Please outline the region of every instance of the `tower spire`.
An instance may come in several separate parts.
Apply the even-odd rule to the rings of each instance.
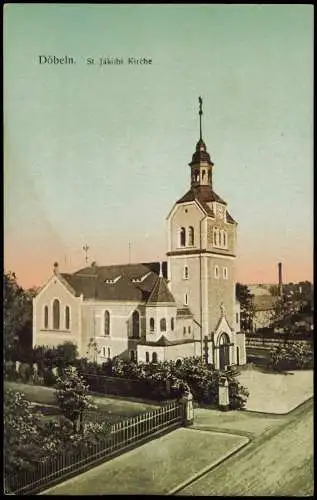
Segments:
[[[200,95],[198,99],[199,101],[199,112],[200,128],[200,140],[202,140],[202,113],[203,115],[202,107],[202,103],[203,101],[201,96]]]

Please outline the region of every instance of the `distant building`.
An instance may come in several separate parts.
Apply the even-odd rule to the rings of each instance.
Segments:
[[[96,352],[87,354],[100,362],[114,356],[143,362],[181,359],[190,356],[200,356],[217,368],[235,364],[245,364],[246,360],[244,333],[240,332],[240,307],[235,297],[236,277],[235,270],[237,235],[237,224],[228,211],[227,203],[213,191],[212,174],[213,164],[201,135],[201,125],[200,121],[200,137],[190,163],[190,188],[184,196],[175,203],[167,218],[167,262],[162,266],[157,263],[133,264],[117,266],[93,266],[82,269],[72,274],[60,273],[57,267],[49,282],[43,287],[34,300],[33,345],[56,345],[67,340],[77,343],[80,356],[86,356],[88,344],[93,340],[97,346]]]

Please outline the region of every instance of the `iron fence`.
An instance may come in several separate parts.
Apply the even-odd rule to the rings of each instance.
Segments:
[[[6,477],[6,484],[12,493],[23,495],[37,493],[53,485],[63,481],[67,478],[92,467],[102,461],[129,448],[134,444],[140,443],[151,434],[158,433],[164,430],[171,430],[184,424],[185,414],[185,407],[183,402],[173,402],[156,410],[144,413],[113,424],[111,425],[110,432],[102,439],[96,442],[87,443],[75,451],[61,453],[50,458],[42,463],[38,463],[33,470],[25,471]]]

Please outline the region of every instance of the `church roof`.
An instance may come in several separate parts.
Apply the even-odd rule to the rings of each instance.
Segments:
[[[163,335],[156,341],[149,341],[141,342],[141,345],[156,346],[164,346],[179,345],[183,344],[196,342],[196,340],[194,339],[185,339],[169,340]]]
[[[217,202],[226,205],[228,204],[218,195],[213,191],[211,185],[202,185],[200,186],[192,187],[185,195],[176,202],[178,204],[197,200],[200,204],[204,210],[207,215],[214,216],[214,213],[211,207],[208,206],[207,203],[212,202]],[[231,215],[227,211],[227,221],[230,223],[235,223],[235,222]]]
[[[143,302],[149,299],[154,288],[157,283],[161,278],[159,278],[160,262],[122,265],[99,266],[95,265],[84,268],[72,274],[66,273],[60,273],[61,278],[67,282],[75,292],[76,296],[83,295],[84,299],[107,300],[122,300]],[[163,275],[167,275],[167,264],[165,261],[162,266],[163,270]]]
[[[175,305],[175,300],[173,296],[168,288],[165,278],[161,277],[159,277],[154,286],[150,296],[147,302],[148,304],[159,303],[174,303]]]

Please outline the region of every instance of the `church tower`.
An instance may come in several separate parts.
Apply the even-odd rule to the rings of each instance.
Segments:
[[[168,247],[168,277],[172,294],[180,305],[187,306],[193,314],[196,327],[196,337],[201,343],[201,357],[214,364],[217,368],[236,363],[239,357],[242,364],[245,353],[240,352],[237,343],[237,334],[240,330],[239,311],[235,293],[236,278],[235,273],[237,224],[228,211],[227,203],[213,190],[213,164],[202,136],[202,99],[199,97],[199,115],[200,135],[190,164],[190,188],[183,197],[178,200],[167,217]]]

